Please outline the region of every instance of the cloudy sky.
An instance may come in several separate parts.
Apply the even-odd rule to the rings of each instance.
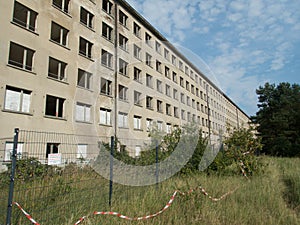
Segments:
[[[180,46],[192,52],[201,59],[202,63],[197,64],[200,70],[204,71],[208,77],[249,115],[254,115],[257,111],[257,96],[255,92],[256,88],[268,82],[277,84],[281,82],[300,83],[300,0],[126,0],[173,44]]]

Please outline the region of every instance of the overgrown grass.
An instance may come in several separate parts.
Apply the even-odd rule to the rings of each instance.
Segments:
[[[300,202],[300,159],[274,158],[265,158],[268,164],[267,171],[262,175],[252,177],[250,181],[241,176],[218,176],[201,174],[183,177],[174,177],[156,186],[140,187],[126,187],[115,183],[113,195],[112,208],[108,207],[108,182],[90,170],[77,170],[73,168],[66,178],[63,174],[30,183],[16,184],[18,188],[14,198],[39,222],[43,225],[56,224],[74,224],[81,216],[89,216],[82,224],[88,225],[129,224],[145,225],[152,224],[160,225],[173,224],[177,225],[188,224],[289,224],[300,224],[299,206]],[[143,216],[157,212],[166,205],[175,190],[187,191],[200,185],[205,188],[210,195],[218,197],[229,191],[239,187],[235,192],[218,202],[213,202],[208,198],[198,191],[186,196],[178,195],[169,209],[157,217],[144,221],[125,221],[113,216],[91,215],[95,211],[115,211],[131,217]],[[14,206],[13,224],[31,224]],[[37,185],[45,188],[37,189],[30,188]],[[1,208],[6,207],[6,203],[1,203]],[[0,225],[5,217],[0,216]],[[1,196],[5,194],[2,188]],[[62,178],[65,183],[60,183]]]

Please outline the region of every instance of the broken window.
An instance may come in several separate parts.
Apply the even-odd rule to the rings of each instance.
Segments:
[[[12,42],[10,42],[9,61],[7,62],[11,65],[27,70],[32,71],[33,69],[33,58],[35,51],[20,45]]]
[[[128,49],[128,38],[127,38],[121,34],[119,34],[119,47],[125,51],[129,50]]]
[[[65,99],[54,96],[48,95],[46,95],[46,104],[45,115],[50,116],[56,117],[59,118],[63,118],[63,114],[64,106]]]
[[[100,89],[101,94],[107,95],[110,96],[112,95],[112,81],[108,80],[104,78],[101,78],[101,91]]]
[[[106,24],[107,23],[102,22],[102,36],[111,41],[112,41],[113,36],[112,35],[113,28]]]
[[[86,8],[81,7],[80,12],[80,22],[84,24],[86,26],[90,28],[93,28],[93,21],[94,15],[90,12],[85,9]]]
[[[80,36],[79,47],[79,54],[80,54],[91,59],[92,57],[92,49],[93,43],[92,43],[85,39],[81,37]]]
[[[48,160],[48,155],[51,154],[55,154],[59,153],[59,147],[60,143],[47,143],[46,148],[46,157]]]
[[[69,12],[69,4],[70,0],[53,0],[53,5],[60,9],[61,10],[67,13]]]
[[[66,79],[66,68],[67,64],[63,62],[58,60],[51,57],[49,57],[48,73],[48,77],[50,77],[58,80],[65,81]]]
[[[124,101],[128,100],[127,91],[128,93],[128,88],[122,85],[119,85],[119,98],[120,100],[124,100]]]
[[[68,33],[69,31],[65,28],[54,22],[52,22],[51,27],[51,35],[50,39],[55,42],[61,45],[66,46],[67,46]]]
[[[34,32],[35,32],[36,28],[36,26],[37,12],[34,11],[20,3],[16,1],[15,2],[14,7],[13,18],[13,22],[25,28]]]
[[[78,70],[78,74],[77,85],[84,88],[89,89],[91,89],[91,84],[92,74],[83,70],[79,69]]]
[[[127,24],[128,16],[120,10],[119,11],[119,22],[126,27],[127,27]]]
[[[103,48],[102,50],[101,61],[102,65],[106,66],[107,67],[112,68],[112,61],[113,55],[105,50]]]

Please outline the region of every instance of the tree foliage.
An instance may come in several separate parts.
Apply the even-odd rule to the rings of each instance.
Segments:
[[[258,106],[259,110],[252,119],[258,126],[258,132],[262,139],[263,149],[263,153],[275,156],[285,156],[289,157],[300,156],[300,86],[297,84],[281,83],[277,86],[273,84],[266,83],[264,87],[260,86],[256,91],[259,103]]]

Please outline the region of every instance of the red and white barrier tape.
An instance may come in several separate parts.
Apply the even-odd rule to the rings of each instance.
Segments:
[[[197,187],[197,188],[191,190],[185,193],[178,190],[177,189],[171,197],[169,201],[165,206],[165,207],[156,213],[140,217],[131,217],[123,215],[117,212],[94,212],[93,215],[110,215],[120,217],[118,218],[132,221],[144,220],[152,218],[157,216],[161,214],[169,208],[173,202],[177,194],[183,195],[187,195],[197,190],[199,190],[206,196],[214,202],[219,201],[223,199],[230,194],[231,194],[236,191],[238,187],[236,188],[232,191],[226,193],[220,197],[219,198],[215,198],[209,195],[205,190],[205,189],[201,187]],[[86,217],[82,217],[81,219],[74,224],[77,225],[81,223]]]
[[[20,205],[20,204],[16,202],[12,203],[15,204],[23,213],[32,223],[36,225],[41,225],[33,219]]]

